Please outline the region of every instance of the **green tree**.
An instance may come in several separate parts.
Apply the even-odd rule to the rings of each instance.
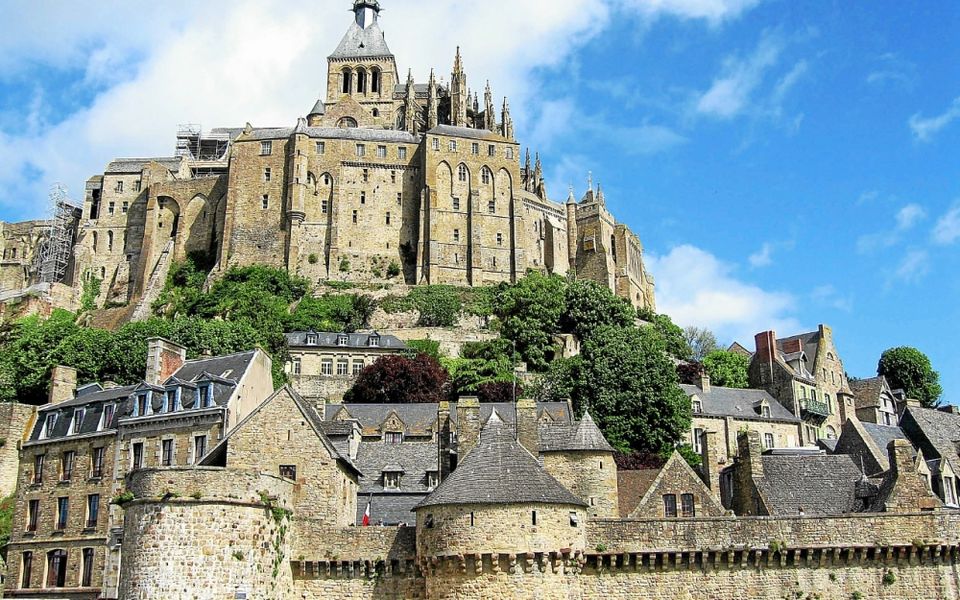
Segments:
[[[557,275],[547,276],[532,271],[514,285],[503,285],[497,291],[495,305],[496,314],[501,322],[501,334],[506,338],[515,342],[517,350],[532,371],[545,371],[553,358],[553,335],[560,331],[560,321],[566,310],[565,292],[568,282]]]
[[[406,342],[406,346],[414,355],[419,354],[425,354],[440,362],[442,357],[440,349],[440,343],[441,342],[429,339],[421,339],[417,340],[410,340]]]
[[[621,452],[642,451],[661,453],[670,452],[690,427],[690,408],[686,397],[680,388],[672,360],[666,355],[663,339],[654,328],[623,328],[603,326],[585,341],[580,357],[562,361],[547,374],[540,392],[550,399],[573,397],[578,412],[588,409],[611,444]]]
[[[933,369],[929,357],[917,349],[910,347],[896,347],[884,351],[879,361],[877,371],[878,375],[886,377],[888,382],[893,389],[903,389],[908,397],[918,399],[925,407],[937,407],[943,390],[939,382],[939,373]]]
[[[511,383],[515,377],[513,370],[517,360],[513,355],[511,342],[502,338],[485,342],[476,342],[464,344],[460,358],[452,359],[441,359],[441,363],[448,372],[450,381],[450,394],[453,399],[464,394],[477,394],[483,386],[490,384]]]
[[[58,346],[80,329],[75,323],[76,315],[67,311],[58,309],[53,311],[50,317],[45,319],[38,316],[31,316],[19,320],[3,330],[0,355],[1,371],[6,373],[12,380],[14,398],[21,402],[35,404],[42,403],[46,397],[49,381],[50,369],[55,363],[54,353]]]
[[[715,350],[705,356],[703,360],[703,366],[710,378],[712,384],[723,387],[744,389],[749,387],[748,371],[749,359],[742,354],[721,350]]]
[[[639,318],[647,322],[663,341],[665,351],[671,356],[679,360],[690,360],[693,354],[681,328],[673,323],[669,316],[662,314],[655,314],[649,308],[638,309]]]
[[[565,311],[561,319],[561,327],[564,332],[573,333],[582,339],[586,339],[595,331],[605,325],[621,327],[632,327],[637,313],[627,301],[617,296],[607,287],[588,280],[574,280],[566,285],[565,302]]]
[[[708,329],[693,326],[689,326],[683,329],[684,337],[687,344],[691,351],[690,359],[698,362],[702,361],[707,355],[716,350],[720,350],[716,337],[713,332]]]

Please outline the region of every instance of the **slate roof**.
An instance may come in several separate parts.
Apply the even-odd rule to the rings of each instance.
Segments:
[[[854,396],[856,408],[865,408],[880,406],[880,397],[886,380],[881,376],[873,378],[849,381],[849,386]]]
[[[294,347],[298,348],[307,347],[341,348],[356,349],[378,348],[385,349],[402,350],[407,348],[406,344],[398,338],[392,335],[381,335],[376,332],[364,333],[310,332],[292,332],[286,334],[287,343],[289,347]],[[379,346],[369,346],[369,339],[375,335],[380,337]],[[348,340],[347,345],[343,346],[338,345],[338,340],[341,335],[346,335]],[[312,344],[307,343],[308,334],[317,336],[317,342]]]
[[[274,127],[262,128],[255,128],[244,136],[244,141],[256,141],[279,140],[289,138],[295,131],[317,139],[341,139],[361,141],[418,144],[420,138],[406,131],[355,127],[351,128],[302,127],[298,129],[293,127],[279,128]]]
[[[568,423],[573,420],[567,404],[563,402],[537,402],[537,417],[539,421],[547,420],[560,423]],[[495,409],[503,422],[513,425],[516,421],[516,404],[508,403],[484,403],[480,404],[481,423],[486,423]],[[457,423],[458,416],[456,412],[457,402],[450,402],[452,423]]]
[[[321,115],[325,114],[325,109],[326,111],[325,105],[322,99],[318,99],[308,114],[309,115]]]
[[[104,172],[106,174],[139,174],[148,163],[152,162],[157,162],[171,171],[179,170],[181,159],[180,157],[155,157],[153,158],[117,158],[109,163]]]
[[[960,439],[960,416],[934,409],[911,407],[905,411],[905,418],[901,424],[903,426],[911,419],[919,427],[921,432],[932,448],[939,456],[927,456],[926,459],[943,458],[956,465],[958,455],[957,444]]]
[[[727,388],[716,386],[710,386],[710,392],[705,392],[697,385],[682,384],[681,388],[689,397],[695,395],[701,400],[702,406],[701,412],[693,416],[707,416],[732,417],[742,419],[769,420],[796,423],[800,420],[764,390]],[[766,419],[760,416],[760,403],[765,400],[770,406],[770,418]]]
[[[350,26],[336,49],[328,58],[335,59],[363,58],[382,57],[389,57],[393,56],[386,43],[384,35],[378,23],[375,21],[365,28],[362,28],[354,21]]]
[[[618,489],[619,511],[620,516],[625,518],[635,510],[660,473],[660,469],[645,469],[643,470],[618,471]]]
[[[344,417],[354,419],[359,422],[364,435],[374,435],[384,421],[388,418],[391,413],[395,412],[405,426],[404,436],[421,436],[432,435],[432,430],[438,418],[438,405],[433,403],[415,404],[346,404],[342,405],[328,404],[324,405],[324,420],[329,421]],[[345,411],[345,415],[339,415],[340,411]]]
[[[544,424],[539,429],[540,452],[569,451],[590,451],[615,452],[609,444],[593,420],[589,413],[585,413],[581,421],[566,425],[562,424]]]
[[[359,494],[364,495],[372,492],[393,495],[401,492],[419,494],[423,499],[429,491],[427,485],[427,471],[439,471],[439,451],[436,442],[405,442],[398,444],[389,444],[378,442],[362,442],[357,451],[356,465],[363,474],[359,483]],[[399,491],[384,490],[382,475],[383,471],[402,472]]]
[[[510,427],[494,412],[481,434],[478,446],[466,455],[455,471],[415,508],[420,509],[438,505],[463,504],[508,504],[541,503],[586,506],[584,502],[569,491],[543,469],[538,460],[517,442]]]
[[[899,427],[879,425],[866,422],[860,422],[864,429],[877,445],[886,458],[889,443],[897,439],[908,439],[904,433]]]
[[[797,515],[802,507],[805,515],[837,515],[860,511],[863,507],[862,502],[856,498],[856,485],[862,478],[862,474],[851,458],[846,455],[801,454],[797,455],[768,455],[761,456],[764,476],[756,482],[771,515]]]
[[[502,142],[509,141],[498,134],[485,129],[479,129],[453,126],[449,125],[438,125],[430,130],[426,133],[430,134],[464,138]]]
[[[403,523],[408,523],[414,527],[415,518],[413,514],[414,507],[423,500],[424,494],[395,493],[358,495],[356,523],[361,524],[368,500],[371,505],[370,517],[372,525],[382,521],[384,525],[395,525]]]

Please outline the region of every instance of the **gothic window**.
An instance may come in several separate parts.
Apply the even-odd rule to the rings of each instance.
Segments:
[[[468,173],[466,165],[461,164],[458,168],[458,180],[461,182],[466,182],[468,178]]]
[[[352,87],[352,72],[348,69],[344,69],[342,73],[342,86],[341,90],[343,94],[347,94],[351,93]]]
[[[371,91],[374,93],[380,93],[381,83],[381,71],[378,69],[373,69],[371,73]]]
[[[357,71],[357,92],[360,93],[365,94],[367,90],[367,74],[365,70],[361,69]]]
[[[488,170],[485,166],[481,172],[483,184],[490,184],[492,178],[492,174],[489,169]]]

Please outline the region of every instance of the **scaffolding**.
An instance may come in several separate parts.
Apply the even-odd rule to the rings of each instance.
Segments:
[[[181,124],[178,129],[177,137],[176,156],[198,161],[221,161],[225,160],[230,141],[228,133],[216,131],[204,134],[200,124]]]
[[[57,283],[63,281],[72,253],[72,248],[80,209],[71,202],[66,189],[63,185],[56,183],[50,189],[48,224],[42,234],[35,257],[34,268],[39,283]]]

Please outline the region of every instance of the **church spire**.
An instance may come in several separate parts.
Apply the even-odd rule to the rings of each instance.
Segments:
[[[502,113],[502,135],[509,140],[514,140],[514,127],[507,98],[504,97]]]
[[[485,108],[484,109],[484,128],[490,131],[496,131],[496,115],[493,103],[493,96],[489,81],[489,79],[486,84],[484,99]]]
[[[405,130],[415,135],[418,133],[417,120],[417,106],[415,98],[415,91],[414,80],[412,74],[412,70],[408,70],[408,75],[405,92],[403,117]]]
[[[428,86],[427,127],[428,131],[434,128],[438,125],[438,101],[436,80],[434,71],[431,69]]]
[[[461,127],[467,126],[467,109],[468,105],[467,90],[467,81],[459,46],[457,46],[450,87],[451,109],[451,125]]]

